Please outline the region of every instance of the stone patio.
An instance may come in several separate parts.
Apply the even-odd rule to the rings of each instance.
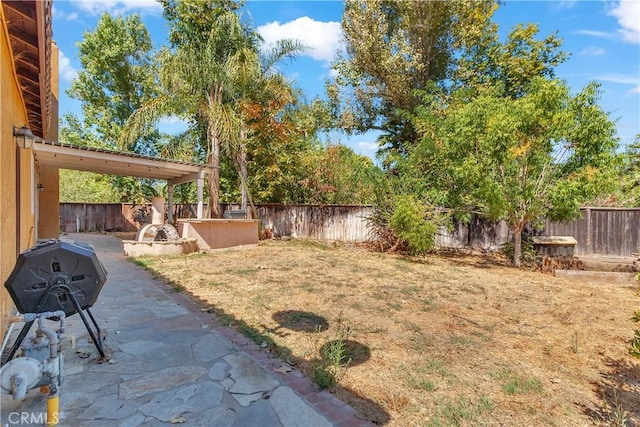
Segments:
[[[174,424],[189,426],[370,426],[354,410],[326,391],[321,391],[296,369],[284,374],[273,371],[283,364],[235,331],[218,325],[211,314],[201,312],[186,296],[173,292],[155,280],[149,272],[127,261],[123,254],[121,240],[105,235],[78,234],[64,237],[93,244],[99,257],[109,273],[108,280],[92,310],[106,337],[104,344],[112,361],[99,364],[97,350],[90,342],[80,318],[76,315],[68,318],[65,336],[65,378],[60,391],[61,426],[156,426]],[[46,397],[33,389],[23,401],[17,401],[2,395],[1,425],[31,425],[16,422],[16,413],[43,414],[46,410]]]

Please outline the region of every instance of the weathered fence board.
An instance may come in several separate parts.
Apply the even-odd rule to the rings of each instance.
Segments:
[[[569,235],[575,237],[578,243],[575,249],[575,255],[599,254],[607,255],[630,256],[634,253],[640,252],[640,209],[624,209],[587,207],[582,209],[582,217],[578,220],[562,223],[546,221],[544,235]]]
[[[335,240],[355,242],[360,242],[368,239],[369,227],[366,219],[371,213],[371,207],[363,206],[345,206],[333,205],[329,206],[311,205],[295,205],[265,204],[256,206],[258,213],[258,217],[261,221],[264,230],[269,229],[276,236],[288,236],[309,237],[324,240]]]
[[[77,232],[128,231],[136,231],[138,227],[132,216],[132,204],[121,204],[117,203],[111,204],[71,203],[60,203],[60,227],[62,232]]]
[[[256,206],[264,230],[269,230],[273,236],[290,236],[352,242],[366,241],[371,237],[367,217],[373,212],[370,206],[328,205],[298,205],[262,204]],[[581,219],[565,223],[546,221],[542,235],[572,235],[578,243],[575,249],[576,254],[599,254],[627,256],[640,251],[640,209],[583,208]],[[135,214],[140,207],[130,204],[96,204],[60,203],[61,227],[63,231],[76,231],[76,222],[80,225],[79,231],[136,231],[139,225],[136,221]],[[450,228],[440,228],[435,243],[440,247],[467,247],[494,251],[512,238],[506,222],[492,222],[475,215],[468,224],[456,223]],[[174,217],[188,217],[190,211],[188,206],[176,205]],[[237,209],[237,205],[226,205],[223,207]]]

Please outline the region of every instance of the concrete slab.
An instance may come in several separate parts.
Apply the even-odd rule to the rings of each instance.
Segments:
[[[122,343],[118,345],[121,351],[136,356],[141,355],[147,352],[157,350],[164,346],[161,342],[145,340],[136,340],[125,343]]]
[[[233,427],[262,426],[276,426],[281,424],[280,419],[272,407],[268,400],[261,399],[255,402],[241,411],[238,411]]]
[[[116,421],[112,420],[95,420],[85,421],[79,424],[78,423],[78,427],[135,427],[142,425],[144,422],[146,417],[141,414],[134,414],[134,415],[125,419],[120,420]],[[64,427],[62,424],[58,427]],[[64,423],[64,419],[62,422]]]
[[[99,392],[104,395],[109,388],[117,387],[120,381],[120,376],[118,373],[108,372],[95,372],[95,373],[83,375],[82,373],[74,375],[66,375],[63,381],[63,386],[69,390],[81,390],[86,393],[90,393]]]
[[[300,420],[304,419],[304,425],[307,427],[331,427],[332,423],[318,413],[305,402],[288,387],[279,387],[274,391],[269,400],[271,405],[279,417],[283,426],[288,427],[300,426]]]
[[[184,414],[185,422],[180,426],[191,427],[215,426],[218,427],[230,427],[234,425],[237,415],[236,411],[230,409],[225,407],[220,406],[213,408],[201,412]],[[268,426],[277,424],[262,424],[264,423],[255,425]]]
[[[218,362],[213,365],[210,369],[208,375],[210,379],[220,381],[224,380],[228,374],[229,367],[226,363]]]
[[[218,333],[213,331],[200,339],[193,347],[195,359],[200,362],[209,362],[229,354],[232,348],[231,344],[223,337]]]
[[[109,395],[97,398],[94,403],[80,413],[77,418],[87,420],[120,420],[130,416],[137,412],[137,405],[133,402],[124,400],[120,398],[115,394]]]
[[[253,403],[263,398],[266,392],[257,392],[259,393],[247,394],[232,394],[233,396],[241,406],[246,407],[247,407]]]
[[[239,354],[225,356],[223,359],[233,367],[229,372],[230,377],[234,380],[234,384],[228,389],[232,393],[243,394],[248,395],[272,390],[279,385],[279,382],[265,370],[245,355]]]
[[[65,409],[69,410],[81,408],[85,408],[91,406],[98,396],[97,393],[92,393],[73,391],[72,389],[68,389],[63,393],[60,394],[60,406]]]
[[[183,414],[203,411],[214,407],[221,404],[223,393],[223,387],[219,384],[211,382],[204,382],[176,389],[172,389],[155,395],[150,402],[141,406],[140,409],[145,415],[154,417],[162,421],[167,422],[173,418]]]
[[[127,381],[120,383],[119,396],[123,399],[135,399],[150,393],[161,392],[174,387],[194,382],[208,373],[205,368],[198,366],[180,366],[182,367],[169,368],[148,374],[140,378]]]

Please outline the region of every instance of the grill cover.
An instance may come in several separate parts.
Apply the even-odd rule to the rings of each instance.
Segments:
[[[49,311],[63,310],[67,317],[77,312],[70,298],[60,289],[50,289],[56,285],[63,284],[68,285],[83,310],[94,305],[107,277],[107,272],[97,257],[92,246],[87,243],[63,241],[56,239],[40,243],[20,254],[13,270],[6,282],[5,286],[17,308],[22,313],[39,313]],[[42,299],[48,291],[49,295]]]

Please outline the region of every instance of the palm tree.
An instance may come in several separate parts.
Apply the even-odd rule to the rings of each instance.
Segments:
[[[260,55],[257,46],[248,46],[237,53],[231,62],[234,66],[234,86],[236,90],[236,97],[237,115],[239,119],[239,128],[231,146],[231,154],[234,159],[241,181],[241,208],[246,211],[250,197],[248,185],[248,175],[247,154],[249,141],[260,137],[259,131],[265,129],[265,124],[276,120],[278,116],[287,105],[293,103],[295,99],[293,88],[283,75],[277,71],[276,65],[284,60],[293,58],[304,49],[300,43],[290,40],[281,40],[266,54]]]
[[[164,93],[135,111],[127,122],[121,140],[123,144],[154,129],[159,119],[170,114],[174,114],[187,119],[204,134],[204,150],[209,171],[207,184],[209,195],[210,217],[220,217],[219,194],[220,172],[220,153],[222,141],[231,141],[239,128],[239,119],[233,104],[235,97],[233,72],[237,72],[236,55],[248,46],[254,46],[255,35],[242,25],[237,15],[232,11],[227,11],[214,18],[209,35],[202,45],[189,44],[184,46],[178,46],[173,50],[164,49],[159,56],[161,65],[160,70]]]
[[[294,100],[293,90],[282,74],[278,73],[275,66],[284,59],[292,58],[304,49],[300,43],[287,40],[278,42],[268,54],[261,55],[259,50],[260,36],[254,31],[243,25],[233,8],[223,8],[203,21],[210,21],[210,33],[204,37],[199,33],[193,37],[186,37],[180,32],[182,42],[172,50],[165,49],[159,54],[161,78],[165,93],[138,109],[129,119],[125,128],[123,142],[151,131],[161,117],[171,114],[179,115],[189,120],[193,129],[203,136],[202,150],[180,147],[180,141],[175,141],[167,152],[192,153],[202,151],[210,170],[208,175],[209,213],[211,217],[220,217],[219,198],[221,149],[225,149],[236,165],[241,180],[242,207],[246,210],[250,195],[248,190],[247,145],[249,140],[256,137],[256,128],[260,126],[260,120],[273,120],[286,105]],[[186,28],[191,28],[194,22],[200,24],[201,20],[193,21],[193,16],[186,16],[177,26],[187,23]],[[183,141],[193,147],[193,142]],[[172,20],[178,20],[176,16],[171,15]]]

